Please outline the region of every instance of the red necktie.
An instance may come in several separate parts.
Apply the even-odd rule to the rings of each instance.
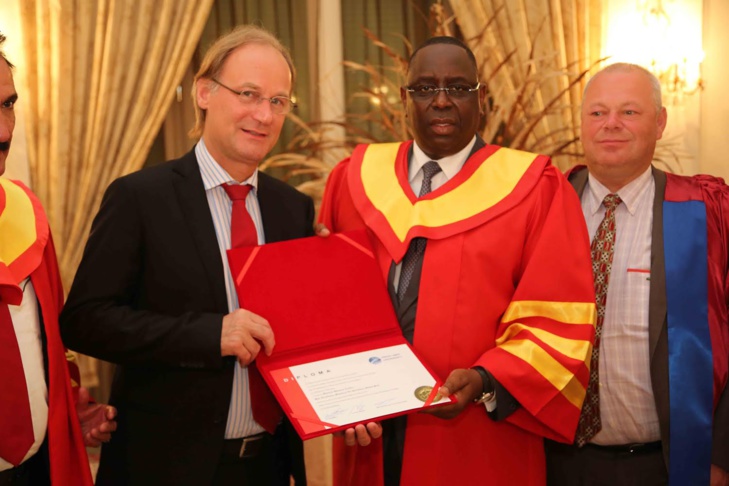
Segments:
[[[15,466],[19,465],[34,442],[34,436],[28,392],[19,347],[7,303],[3,301],[0,295],[0,342],[2,346],[0,353],[0,380],[2,393],[0,400],[0,456],[7,461]]]
[[[258,241],[256,227],[246,208],[245,200],[252,186],[248,185],[225,184],[221,185],[232,201],[231,228],[231,248],[257,245]],[[251,407],[255,421],[270,433],[273,434],[283,415],[282,410],[264,381],[254,362],[248,368],[248,374],[251,399]]]
[[[576,443],[580,448],[601,430],[601,423],[599,401],[599,349],[605,314],[605,308],[614,250],[616,232],[615,217],[615,211],[621,200],[617,194],[608,194],[603,201],[606,211],[603,219],[593,239],[591,247],[594,284],[596,296],[597,319],[595,330],[595,341],[591,357],[589,382],[579,421],[575,439]]]
[[[243,185],[229,185],[227,184],[222,186],[232,202],[231,229],[231,248],[235,248],[247,246],[254,246],[258,244],[257,232],[253,221],[246,208],[245,201],[248,194],[252,186],[247,184]]]

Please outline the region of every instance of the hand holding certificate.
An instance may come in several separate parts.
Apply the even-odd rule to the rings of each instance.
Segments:
[[[229,251],[229,260],[242,306],[266,318],[274,331],[276,346],[271,356],[258,355],[256,365],[301,437],[307,439],[363,423],[450,403],[450,399],[434,400],[441,382],[417,356],[402,336],[382,277],[363,232],[310,238]]]
[[[274,381],[278,383],[285,398],[295,409],[291,415],[295,419],[334,428],[372,420],[378,417],[393,415],[403,411],[415,410],[432,404],[436,391],[434,378],[415,356],[406,344],[365,351],[271,371]]]

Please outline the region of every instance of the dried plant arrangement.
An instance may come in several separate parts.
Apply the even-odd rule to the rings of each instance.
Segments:
[[[475,53],[480,70],[479,79],[488,86],[485,117],[480,133],[486,143],[550,155],[557,166],[564,170],[582,160],[582,148],[579,142],[579,100],[582,89],[589,73],[606,59],[601,59],[584,69],[574,64],[557,67],[556,56],[537,48],[541,38],[541,27],[529,42],[531,46],[526,62],[517,62],[517,48],[506,51],[499,42],[493,42],[495,29],[501,28],[496,20],[503,10],[503,6],[496,10],[477,36],[465,39]],[[276,168],[289,182],[296,181],[298,189],[310,195],[319,202],[328,174],[337,161],[347,157],[358,143],[390,142],[411,139],[412,135],[399,94],[400,87],[406,84],[407,59],[369,30],[364,29],[364,34],[371,43],[385,54],[388,64],[384,66],[344,61],[345,68],[366,74],[367,83],[354,98],[367,98],[369,110],[363,113],[347,113],[342,122],[328,121],[307,123],[293,115],[288,115],[299,129],[287,145],[285,152],[269,158],[262,166],[263,170]],[[449,13],[441,1],[430,7],[428,22],[432,35],[456,35],[458,19]],[[672,171],[680,167],[677,140],[660,142],[655,161],[663,168]],[[407,57],[411,54],[412,44],[403,37]]]

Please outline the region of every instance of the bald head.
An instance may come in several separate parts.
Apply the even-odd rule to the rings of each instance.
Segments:
[[[666,125],[667,115],[660,101],[660,88],[655,77],[644,69],[633,65],[622,64],[611,66],[601,71],[591,79],[585,90],[581,112],[581,137],[588,169],[595,178],[614,193],[644,173],[651,165],[657,141],[661,138]]]
[[[585,97],[588,90],[595,79],[607,74],[614,73],[635,73],[645,77],[651,85],[653,101],[658,112],[663,107],[662,102],[662,95],[660,82],[655,75],[648,70],[638,65],[630,63],[614,63],[604,68],[590,78],[585,87],[583,93],[583,100]]]

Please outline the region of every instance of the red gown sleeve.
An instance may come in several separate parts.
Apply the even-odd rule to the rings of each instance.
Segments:
[[[530,432],[564,442],[572,442],[589,378],[589,358],[594,338],[595,311],[589,238],[578,198],[563,176],[554,167],[549,166],[536,189],[540,193],[527,222],[530,227],[529,236],[525,242],[521,263],[522,270],[511,301],[503,315],[497,331],[496,347],[484,353],[478,364],[489,370],[523,407],[505,419]]]

